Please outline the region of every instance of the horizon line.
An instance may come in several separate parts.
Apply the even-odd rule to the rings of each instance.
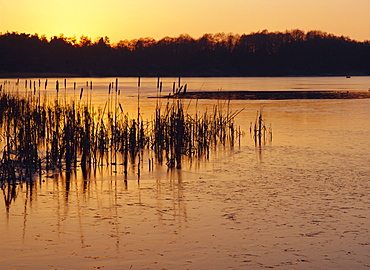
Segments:
[[[40,38],[44,38],[48,41],[50,41],[54,38],[61,38],[71,41],[75,39],[82,38],[87,38],[93,41],[93,40],[97,42],[101,39],[107,39],[109,42],[109,44],[117,44],[122,41],[130,41],[142,39],[152,39],[156,41],[159,41],[166,38],[175,38],[183,36],[187,36],[193,39],[199,39],[206,35],[214,35],[221,34],[238,36],[247,35],[259,34],[288,33],[296,30],[302,32],[306,34],[310,32],[318,32],[324,34],[328,36],[339,37],[349,39],[353,41],[360,42],[369,42],[370,39],[365,39],[362,41],[356,39],[352,39],[349,35],[338,35],[324,31],[325,30],[313,29],[305,31],[299,28],[293,28],[291,29],[286,29],[283,31],[278,30],[274,31],[270,31],[266,29],[255,31],[248,33],[242,33],[226,32],[222,31],[218,32],[206,32],[197,38],[187,33],[182,33],[176,36],[171,36],[167,35],[160,38],[154,38],[151,36],[143,36],[135,38],[129,39],[120,39],[115,42],[110,43],[110,37],[106,35],[102,36],[91,37],[87,35],[83,34],[79,37],[75,34],[72,36],[67,36],[63,33],[59,33],[59,35],[54,35],[48,36],[45,34],[33,33],[28,33],[20,31],[10,31],[8,30],[4,32],[0,31],[0,36],[8,34],[14,34],[23,35],[21,34],[32,36],[36,36]]]

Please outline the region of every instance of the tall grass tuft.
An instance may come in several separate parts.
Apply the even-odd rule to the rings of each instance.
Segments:
[[[253,137],[255,144],[255,146],[260,146],[264,145],[268,142],[272,142],[272,131],[271,124],[267,130],[267,128],[265,124],[265,120],[263,118],[262,109],[258,111],[257,112],[257,113],[253,129]],[[252,123],[251,125],[250,131],[252,134]]]
[[[170,168],[182,168],[185,161],[191,161],[195,158],[209,158],[210,148],[233,146],[241,130],[235,127],[234,119],[240,111],[231,112],[228,102],[216,104],[211,111],[197,112],[193,116],[188,112],[182,100],[172,99],[163,105],[157,101],[153,120],[143,120],[140,111],[140,89],[138,89],[138,115],[133,119],[123,110],[122,105],[118,100],[118,80],[115,81],[115,92],[109,83],[109,98],[104,107],[97,110],[88,102],[82,103],[83,93],[82,87],[78,100],[71,103],[59,102],[58,98],[52,102],[46,100],[42,101],[40,95],[29,95],[25,97],[8,93],[2,89],[0,96],[0,185],[32,181],[38,174],[41,180],[41,175],[49,170],[65,170],[69,173],[80,167],[87,177],[89,171],[99,166],[118,166],[118,160],[122,160],[122,167],[126,180],[130,165],[137,167],[139,176],[143,161],[143,151],[149,152],[149,170],[153,169],[155,164],[166,165]],[[56,91],[59,92],[59,82],[56,80]],[[161,90],[162,84],[158,78],[158,86]],[[181,86],[177,89],[186,89],[186,86]],[[138,78],[138,88],[140,88],[140,78]],[[110,96],[115,93],[115,98]]]

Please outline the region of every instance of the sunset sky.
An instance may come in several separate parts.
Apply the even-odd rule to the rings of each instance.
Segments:
[[[266,29],[270,31],[282,31],[294,29],[309,30],[320,30],[337,35],[343,35],[361,41],[370,39],[370,0],[364,0],[231,0],[96,0],[0,0],[0,32],[14,32],[45,35],[49,38],[62,33],[67,37],[86,35],[93,39],[100,37],[108,36],[113,43],[126,39],[133,39],[143,37],[149,37],[160,39],[166,36],[175,37],[185,33],[195,38],[199,37],[206,33],[216,33],[221,32],[239,34],[255,32]]]

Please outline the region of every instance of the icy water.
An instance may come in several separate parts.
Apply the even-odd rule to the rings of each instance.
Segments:
[[[30,189],[26,184],[18,185],[10,202],[8,193],[2,190],[4,200],[0,205],[0,269],[262,269],[266,268],[287,269],[369,269],[370,263],[370,100],[332,100],[230,101],[230,110],[244,109],[235,120],[246,133],[233,149],[220,147],[211,153],[209,160],[194,161],[178,170],[156,165],[152,171],[144,161],[139,180],[136,167],[131,167],[126,185],[121,166],[100,169],[84,177],[80,170],[69,175],[65,173],[46,175]],[[64,79],[49,78],[47,89],[39,92],[48,99],[54,99],[56,79],[60,85],[59,97],[68,102],[72,100],[103,106],[107,98],[122,103],[123,108],[135,117],[138,103],[144,118],[152,117],[155,99],[146,98],[172,92],[173,82],[178,86],[178,78],[163,78],[162,93],[157,92],[157,78],[141,78],[140,90],[137,86],[137,78],[119,78],[117,88],[120,94],[107,96],[109,83],[116,83],[115,78],[69,78],[64,89]],[[188,90],[326,90],[367,91],[370,87],[370,77],[310,77],[306,78],[181,78],[180,84],[188,84]],[[262,108],[267,125],[272,125],[273,140],[262,147],[256,147],[249,133],[250,122],[255,121],[256,111]],[[1,82],[9,90],[30,95],[34,86],[38,89],[38,79],[32,79],[32,89],[25,90],[25,80]],[[185,101],[191,110],[206,111],[218,101]],[[40,79],[40,89],[44,89],[45,79]]]

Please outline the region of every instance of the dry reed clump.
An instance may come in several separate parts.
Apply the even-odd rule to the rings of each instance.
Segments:
[[[113,87],[109,85],[109,99],[103,109],[96,110],[89,104],[82,105],[78,100],[70,104],[56,100],[50,103],[46,101],[42,102],[40,95],[33,94],[23,97],[1,91],[0,96],[0,185],[31,180],[38,174],[41,180],[42,173],[49,170],[65,170],[69,172],[80,166],[83,171],[87,171],[98,166],[117,166],[118,160],[122,161],[123,171],[127,175],[129,165],[139,165],[142,160],[141,152],[145,150],[150,152],[155,159],[149,161],[149,167],[153,167],[153,163],[164,164],[171,168],[181,169],[184,157],[188,159],[205,157],[209,156],[210,148],[218,145],[233,146],[236,138],[240,133],[234,123],[234,118],[240,111],[230,112],[228,104],[219,104],[213,107],[212,111],[190,115],[184,108],[182,101],[178,100],[168,101],[163,107],[157,104],[154,120],[144,121],[141,117],[138,104],[138,119],[132,119],[123,111],[122,106],[113,95]],[[56,92],[60,91],[60,83],[56,81]],[[84,90],[80,90],[80,101]],[[116,80],[116,94],[118,95]]]
[[[263,119],[262,110],[262,109],[258,111],[257,112],[257,113],[254,125],[252,130],[252,122],[250,126],[250,131],[251,135],[253,132],[253,137],[255,144],[255,146],[259,146],[260,147],[268,142],[272,142],[272,129],[271,124],[268,129],[265,124],[265,120]]]
[[[235,141],[235,137],[240,135],[234,124],[234,118],[240,111],[230,113],[227,107],[225,111],[222,104],[213,107],[212,113],[205,112],[201,117],[196,113],[194,117],[184,111],[184,106],[180,100],[175,100],[172,103],[168,102],[164,110],[157,106],[155,118],[153,123],[151,143],[151,147],[154,151],[157,161],[161,164],[165,159],[167,166],[171,167],[181,168],[182,161],[182,157],[193,158],[209,157],[209,149],[219,144],[233,146]]]

